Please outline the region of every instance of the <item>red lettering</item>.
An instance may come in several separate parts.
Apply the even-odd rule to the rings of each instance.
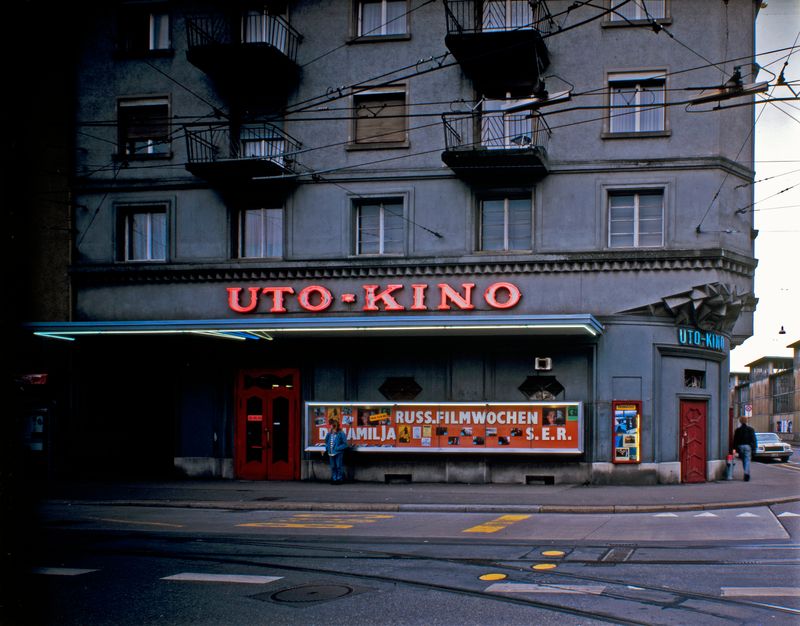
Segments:
[[[506,309],[511,308],[517,304],[521,298],[521,293],[518,287],[510,283],[504,282],[499,282],[491,285],[487,288],[484,294],[484,298],[488,305],[494,308],[501,309]],[[497,293],[501,289],[507,291],[507,298],[505,302],[500,302],[497,298]]]
[[[262,294],[267,295],[272,295],[272,299],[273,303],[270,309],[270,313],[285,313],[287,310],[284,305],[284,294],[293,294],[295,290],[291,287],[267,287],[262,290]]]
[[[250,304],[246,306],[240,306],[240,294],[243,288],[239,287],[234,288],[227,288],[228,294],[228,302],[229,308],[238,313],[245,313],[252,312],[258,306],[258,293],[261,288],[255,287],[251,287],[247,288],[250,295]]]
[[[411,285],[413,292],[413,303],[410,309],[416,311],[423,310],[427,310],[427,307],[425,303],[425,291],[429,285],[426,284],[413,284]]]
[[[302,289],[298,295],[298,303],[305,309],[312,312],[318,312],[327,309],[331,304],[333,300],[332,293],[326,288],[321,286],[313,285]],[[320,299],[319,303],[315,305],[311,303],[311,298],[312,294],[318,294]]]
[[[466,293],[463,296],[447,284],[442,283],[438,284],[441,294],[441,301],[437,309],[440,310],[451,310],[448,300],[452,302],[460,309],[465,310],[470,310],[475,308],[471,301],[471,295],[472,289],[476,285],[472,283],[463,283],[462,287]]]
[[[403,288],[403,285],[392,284],[380,293],[376,293],[379,285],[363,285],[365,292],[365,303],[362,310],[367,311],[378,311],[377,302],[383,302],[385,311],[398,311],[406,309],[397,302],[391,294],[395,291]]]

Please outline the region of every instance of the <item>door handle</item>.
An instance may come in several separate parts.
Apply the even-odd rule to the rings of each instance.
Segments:
[[[270,430],[267,428],[265,428],[266,440],[266,447],[271,447],[270,444]]]

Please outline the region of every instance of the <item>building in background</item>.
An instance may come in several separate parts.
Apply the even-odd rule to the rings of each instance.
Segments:
[[[355,479],[377,481],[658,483],[712,480],[723,472],[729,437],[728,351],[752,334],[754,260],[752,214],[734,211],[752,202],[754,24],[758,1],[597,3],[449,0],[440,3],[386,0],[203,3],[177,1],[92,4],[75,25],[74,124],[70,140],[70,311],[63,319],[29,316],[26,327],[37,350],[28,370],[47,372],[53,351],[67,355],[67,390],[57,393],[49,453],[59,472],[92,475],[185,475],[290,480],[326,477],[319,444],[331,415],[339,416],[355,450],[349,465]]]
[[[732,417],[737,420],[741,416],[748,417],[751,425],[759,432],[776,432],[786,441],[800,441],[800,433],[795,432],[800,420],[800,341],[786,346],[793,350],[793,357],[763,357],[749,364],[749,374],[731,376],[731,394],[730,401]]]

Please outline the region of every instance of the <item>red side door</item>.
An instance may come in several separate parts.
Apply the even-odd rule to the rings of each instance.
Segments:
[[[300,478],[300,446],[299,371],[294,369],[274,370],[244,370],[239,373],[236,391],[236,428],[234,462],[237,478],[252,480],[295,480]]]
[[[681,481],[685,483],[706,482],[706,442],[707,420],[707,404],[703,401],[680,400],[680,447]]]

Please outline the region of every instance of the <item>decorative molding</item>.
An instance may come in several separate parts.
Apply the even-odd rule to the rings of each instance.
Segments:
[[[749,278],[753,277],[756,264],[754,259],[717,249],[706,251],[667,251],[640,253],[612,253],[604,252],[580,254],[540,256],[527,260],[477,260],[469,262],[450,262],[431,259],[394,258],[381,261],[354,259],[346,265],[336,262],[315,261],[307,263],[289,262],[259,264],[234,261],[224,264],[127,264],[75,265],[70,270],[78,285],[101,284],[235,282],[261,280],[297,280],[387,278],[397,277],[529,275],[568,273],[721,271]]]

